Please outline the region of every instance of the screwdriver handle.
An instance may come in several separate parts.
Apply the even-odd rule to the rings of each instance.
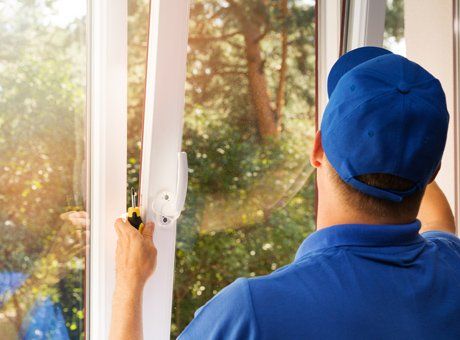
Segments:
[[[139,207],[129,207],[127,217],[128,215],[128,220],[132,226],[142,232],[143,228],[144,228],[144,224],[141,217],[140,216],[140,211]]]
[[[138,207],[137,192],[132,186],[131,191],[131,207],[128,208],[128,214],[127,212],[128,220],[133,227],[137,229],[138,229],[141,233],[144,226],[141,216],[140,212],[140,208]]]

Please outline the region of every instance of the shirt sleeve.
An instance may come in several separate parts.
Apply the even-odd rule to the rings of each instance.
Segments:
[[[441,240],[445,242],[446,241],[460,249],[460,239],[455,235],[451,233],[439,231],[428,231],[421,234],[425,239],[432,240]]]
[[[195,317],[179,337],[180,340],[197,339],[254,339],[258,338],[258,327],[253,309],[252,300],[249,284],[247,279],[238,279],[230,285],[225,288],[209,301],[195,313]]]
[[[22,326],[23,339],[27,340],[36,339],[52,339],[69,340],[69,335],[65,323],[65,321],[60,307],[54,304],[48,296],[46,299],[36,301],[34,306],[28,315]]]

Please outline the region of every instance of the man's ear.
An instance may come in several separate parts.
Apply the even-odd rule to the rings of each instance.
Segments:
[[[321,166],[323,164],[324,160],[324,151],[322,146],[321,137],[321,131],[317,131],[314,142],[313,148],[310,157],[310,162],[313,167],[317,168]]]
[[[435,171],[429,182],[430,183],[432,183],[435,179],[440,170],[441,166],[441,164],[440,164]]]

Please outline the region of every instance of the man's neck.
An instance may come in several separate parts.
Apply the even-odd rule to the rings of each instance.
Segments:
[[[324,203],[320,201],[318,202],[317,221],[317,230],[323,229],[331,226],[343,224],[359,224],[382,225],[404,224],[412,222],[415,218],[411,219],[389,218],[388,217],[382,218],[367,215],[359,212],[340,202],[330,202]]]

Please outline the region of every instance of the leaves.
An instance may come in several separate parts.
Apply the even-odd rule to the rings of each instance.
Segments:
[[[0,12],[0,38],[2,45],[0,60],[0,177],[2,184],[0,192],[0,272],[22,272],[29,278],[3,307],[0,313],[4,315],[15,315],[15,328],[18,333],[22,320],[38,297],[48,296],[63,308],[70,337],[79,339],[84,324],[77,313],[83,311],[84,253],[85,236],[76,231],[75,225],[60,218],[60,214],[72,210],[83,210],[85,203],[85,161],[86,51],[86,26],[84,20],[79,18],[69,21],[67,25],[58,24],[53,21],[56,1],[43,1],[36,0],[7,2]]]
[[[314,228],[314,178],[308,165],[308,155],[315,129],[315,42],[314,8],[308,1],[287,0],[287,15],[277,1],[259,0],[192,0],[188,51],[183,146],[189,157],[190,180],[185,211],[178,224],[172,332],[174,337],[187,325],[196,309],[237,277],[263,275],[279,268],[291,261],[299,244]],[[32,297],[48,294],[62,307],[71,338],[83,338],[85,264],[83,254],[86,236],[73,223],[87,218],[61,219],[85,208],[86,175],[85,150],[86,50],[86,19],[76,19],[63,27],[44,20],[53,10],[56,0],[25,0],[7,3],[0,12],[0,177],[2,184],[0,191],[0,270],[28,273],[39,281],[30,281]],[[128,186],[137,186],[141,146],[149,4],[149,0],[130,0],[128,25]],[[266,81],[268,98],[273,108],[278,95],[282,118],[279,137],[262,141],[250,83],[244,29],[248,21],[257,25],[261,61],[258,71]],[[386,33],[399,40],[403,35],[403,1],[394,0],[387,11]],[[280,88],[280,70],[284,64],[284,71],[284,88]]]
[[[289,0],[286,40],[289,45],[285,63],[285,81],[282,131],[277,139],[261,141],[257,116],[249,85],[248,64],[244,39],[245,20],[258,20],[260,24],[259,43],[264,63],[263,74],[267,83],[271,101],[274,105],[279,84],[279,71],[282,64],[282,44],[283,20],[276,2],[244,0],[230,2],[194,0],[191,7],[189,50],[188,54],[183,148],[189,155],[189,185],[185,210],[178,224],[172,336],[177,336],[192,318],[195,311],[222,288],[240,276],[263,275],[290,262],[300,242],[314,229],[314,183],[308,161],[309,150],[315,132],[314,111],[314,8],[301,1]],[[133,54],[130,74],[130,127],[137,128],[143,109],[135,105],[144,98],[143,76],[137,72],[145,61],[139,55],[139,42],[143,47],[147,37],[143,26],[147,19],[147,12],[131,14],[137,19],[138,30],[133,26]],[[132,159],[139,160],[137,144],[141,135],[140,130],[130,135],[129,164],[129,182],[136,182],[134,170],[139,167]],[[235,14],[232,3],[242,12]]]

